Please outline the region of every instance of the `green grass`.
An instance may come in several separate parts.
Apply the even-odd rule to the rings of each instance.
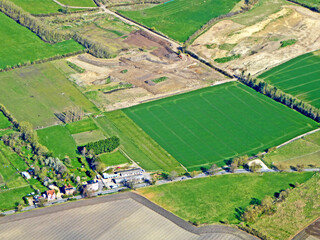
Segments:
[[[152,82],[156,83],[156,84],[164,81],[168,79],[168,78],[164,76],[156,79],[153,79]]]
[[[20,171],[25,171],[29,168],[28,166],[21,157],[10,149],[9,147],[5,146],[3,142],[1,140],[0,142],[0,154],[2,154],[2,156],[9,160],[14,167]]]
[[[100,160],[107,166],[113,166],[123,164],[130,163],[130,162],[121,152],[117,151],[112,153],[107,153],[100,155],[99,156]]]
[[[288,93],[320,109],[320,98],[319,94],[320,88],[320,51],[316,51],[318,52],[308,53],[300,56],[282,64],[262,74],[258,77],[263,79],[267,82],[287,93]]]
[[[53,1],[51,0],[10,0],[14,3],[22,8],[26,11],[32,14],[48,14],[61,12],[64,8],[59,5]],[[66,5],[71,5],[79,7],[85,6],[83,7],[96,7],[96,5],[90,0],[80,0],[82,1],[76,0],[58,0],[62,3]],[[73,9],[69,8],[69,11],[78,11],[82,9]],[[79,4],[74,4],[77,3]]]
[[[10,112],[20,121],[26,121],[30,122],[35,126],[49,126],[58,121],[55,114],[64,111],[64,109],[68,107],[79,106],[86,112],[95,112],[97,109],[66,77],[64,72],[60,68],[55,66],[56,63],[49,62],[0,73],[0,102],[5,105]],[[62,62],[58,64],[67,64]]]
[[[227,220],[231,223],[238,223],[237,215],[237,209],[243,209],[249,205],[251,200],[255,198],[261,200],[266,196],[273,196],[273,194],[289,187],[289,184],[302,183],[311,177],[313,173],[280,173],[258,174],[233,174],[209,177],[208,178],[196,179],[140,189],[138,191],[151,200],[180,217],[187,221],[196,222],[200,224],[209,224]]]
[[[121,84],[113,86],[108,86],[100,90],[105,93],[110,92],[115,90],[124,89],[131,88],[134,86],[131,84],[124,84],[120,85]]]
[[[252,155],[269,148],[280,144],[294,137],[318,127],[317,123],[281,104],[237,82],[231,82],[224,84],[207,88],[139,105],[123,110],[129,117],[176,159],[190,170],[198,169],[202,166],[209,166],[214,163],[220,166],[226,165],[224,160],[247,154]]]
[[[298,41],[295,39],[288,39],[290,40],[285,40],[280,42],[281,46],[280,45],[281,48],[289,46],[294,44]]]
[[[283,0],[259,0],[254,6],[253,8],[246,12],[241,14],[236,15],[230,18],[234,22],[248,26],[252,25],[261,21],[262,21],[267,18],[272,14],[277,12],[281,10],[283,5],[290,5],[291,3],[287,1]]]
[[[240,58],[241,56],[240,54],[236,54],[236,55],[229,56],[215,59],[214,61],[218,63],[224,63]]]
[[[219,45],[219,49],[223,50],[230,51],[237,45],[235,44],[223,43],[225,44]]]
[[[94,131],[85,132],[74,134],[72,136],[74,139],[77,145],[80,146],[84,145],[90,142],[95,142],[106,138],[101,130],[92,130]]]
[[[2,112],[0,112],[0,129],[5,129],[11,126],[12,125],[8,119],[4,116]]]
[[[54,153],[54,156],[63,159],[66,155],[70,157],[76,157],[77,155],[77,146],[69,131],[64,127],[59,125],[57,126],[50,127],[43,129],[41,129],[37,131],[39,137],[40,143],[47,147],[48,149]]]
[[[94,2],[93,0],[59,0],[60,2],[61,3],[65,5],[80,7],[97,7],[97,6]]]
[[[2,181],[3,182],[1,183],[6,185],[5,189],[15,188],[18,187],[25,186],[28,184],[27,183],[23,178],[17,171],[10,162],[11,161],[16,161],[17,159],[16,160],[17,155],[14,153],[8,152],[10,151],[9,147],[5,146],[2,141],[1,143],[0,141],[0,173]]]
[[[128,17],[149,27],[154,28],[159,31],[178,41],[183,42],[187,40],[189,36],[195,32],[211,19],[230,12],[235,5],[240,1],[238,0],[231,0],[227,1],[217,0],[175,0],[154,7],[136,11],[118,11],[120,12]]]
[[[139,127],[125,114],[120,110],[111,112],[105,113],[105,117],[101,117],[94,119],[99,127],[103,130],[106,136],[118,136],[120,139],[121,148],[135,161],[142,167],[147,170],[153,171],[158,170],[163,170],[169,172],[174,170],[180,173],[184,172],[184,170],[176,160],[169,154],[157,143],[147,134]]]
[[[71,62],[67,61],[68,66],[69,66],[77,72],[80,73],[84,73],[85,71],[86,70],[82,68],[75,64]]]
[[[20,202],[24,200],[22,198],[28,194],[35,191],[29,186],[25,186],[27,187],[15,188],[17,189],[8,190],[4,191],[0,190],[0,210],[3,211],[10,210],[15,208],[17,202]]]
[[[310,165],[315,165],[320,168],[320,131],[317,132],[295,141],[276,150],[276,151],[269,153],[264,156],[264,161],[269,164],[276,163],[282,163],[285,167],[290,168],[290,166],[297,166],[298,164],[302,164],[306,167],[310,167]]]
[[[72,134],[76,134],[78,133],[90,131],[97,130],[98,128],[94,121],[90,118],[89,118],[75,122],[67,124],[66,127],[70,132]]]
[[[69,53],[76,52],[84,49],[84,47],[72,40],[70,40],[54,44],[50,44],[43,41],[35,34],[26,28],[20,25],[10,18],[1,12],[0,15],[0,41],[5,48],[2,48],[0,52],[0,69],[6,68],[8,66],[15,66],[21,63],[21,64],[43,59],[59,55],[63,55]]]
[[[271,239],[290,239],[301,230],[309,224],[314,220],[319,217],[320,213],[320,178],[319,174],[315,174],[311,179],[306,182],[301,186],[295,189],[290,193],[288,198],[284,202],[277,206],[277,211],[274,215],[261,217],[257,221],[253,226],[257,230],[267,236]]]

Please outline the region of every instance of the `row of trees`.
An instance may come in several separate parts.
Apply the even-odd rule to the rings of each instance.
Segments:
[[[242,72],[241,76],[236,76],[241,82],[261,93],[297,111],[314,120],[318,122],[320,122],[320,109],[316,108],[309,104],[304,102],[301,100],[291,95],[284,92],[260,79],[252,78],[249,73],[246,77],[244,74],[244,72]]]
[[[117,148],[120,144],[120,140],[118,137],[114,136],[113,137],[102,140],[96,142],[92,142],[85,145],[81,147],[79,147],[79,152],[90,151],[88,152],[92,151],[96,154],[98,155],[102,153],[111,152]]]
[[[36,34],[43,40],[47,42],[54,43],[56,43],[67,39],[71,39],[71,36],[63,32],[51,29],[51,28],[44,24],[41,20],[34,17],[29,13],[24,11],[23,9],[14,4],[10,1],[6,0],[1,0],[0,3],[0,10],[20,24],[26,27]]]

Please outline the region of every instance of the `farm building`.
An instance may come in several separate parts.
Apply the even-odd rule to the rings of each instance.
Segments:
[[[119,176],[124,177],[132,176],[136,175],[140,175],[144,173],[145,171],[144,169],[138,168],[134,168],[136,169],[132,169],[120,171],[119,171],[114,174],[119,174]]]
[[[21,172],[21,174],[24,178],[29,179],[31,179],[31,177],[29,173],[27,172]]]

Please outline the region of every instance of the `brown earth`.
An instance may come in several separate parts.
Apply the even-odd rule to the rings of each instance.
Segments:
[[[149,34],[143,31],[136,31],[129,36],[125,41],[129,44],[136,44],[141,49],[128,54],[119,56],[113,59],[99,59],[88,54],[84,54],[67,59],[86,70],[83,74],[75,74],[71,76],[75,83],[79,85],[87,95],[101,110],[106,111],[113,110],[130,106],[153,99],[159,98],[208,86],[218,81],[220,82],[227,80],[224,76],[203,64],[184,54],[180,59],[176,53],[172,51],[170,43]],[[115,86],[128,83],[132,84],[133,88],[126,89],[109,92],[105,92],[106,87]],[[167,79],[159,83],[155,83],[151,81],[165,76]],[[106,79],[110,79],[111,83],[106,83]],[[153,49],[148,52],[146,49]]]
[[[313,51],[320,48],[320,15],[302,7],[293,6],[285,6],[279,11],[252,25],[248,26],[233,22],[232,20],[224,20],[217,23],[209,30],[197,39],[190,47],[190,49],[211,62],[235,73],[239,73],[243,70],[252,74],[257,74],[307,52]],[[221,64],[217,64],[213,59],[240,54],[241,54],[241,58]],[[281,48],[281,41],[292,39],[298,40],[297,44]],[[220,49],[221,45],[226,43],[235,45],[231,50],[224,50]]]

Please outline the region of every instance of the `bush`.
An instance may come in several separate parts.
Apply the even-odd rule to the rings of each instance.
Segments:
[[[92,142],[85,145],[81,147],[78,148],[79,152],[83,152],[81,151],[85,148],[88,151],[93,150],[95,154],[100,155],[98,154],[109,152],[111,152],[117,148],[120,144],[120,140],[118,137],[114,136],[113,137],[102,140],[96,142]]]

